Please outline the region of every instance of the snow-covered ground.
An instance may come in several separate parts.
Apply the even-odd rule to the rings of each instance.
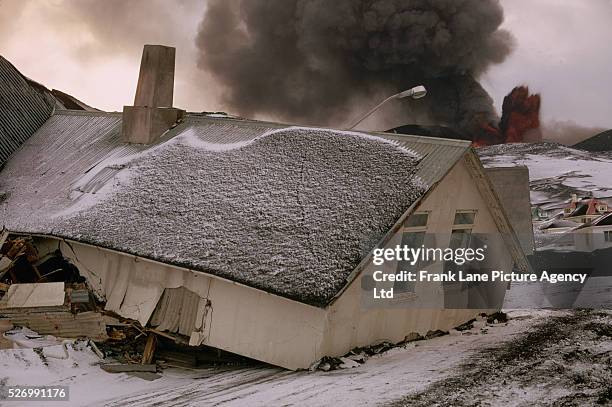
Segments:
[[[612,344],[610,337],[612,315],[603,313],[595,313],[583,316],[572,312],[539,310],[535,311],[511,311],[509,323],[480,325],[470,330],[410,344],[371,358],[357,368],[325,372],[292,372],[264,365],[211,368],[191,371],[174,369],[166,369],[158,380],[149,381],[124,374],[109,374],[99,368],[100,359],[85,343],[57,344],[47,338],[42,353],[29,349],[6,349],[0,351],[0,382],[3,386],[20,385],[70,385],[70,402],[54,402],[53,406],[147,406],[151,405],[196,406],[204,405],[253,406],[300,405],[317,406],[363,406],[396,403],[403,405],[433,405],[435,400],[450,400],[463,394],[465,398],[456,400],[452,405],[463,405],[462,401],[482,401],[493,393],[501,401],[513,403],[545,400],[549,390],[555,388],[553,395],[561,397],[575,391],[563,384],[574,376],[566,377],[561,369],[556,376],[542,376],[530,386],[524,386],[523,379],[504,374],[515,373],[517,364],[538,364],[554,370],[558,362],[541,359],[539,354],[578,352],[577,356],[602,354],[602,363],[610,363]],[[601,365],[582,363],[567,372],[585,377],[597,373],[602,381]],[[21,346],[41,346],[40,340],[21,341]],[[571,323],[580,331],[574,339],[566,325]],[[23,403],[0,401],[0,406],[19,405]],[[543,341],[540,345],[530,343],[530,337]],[[463,380],[470,388],[460,387]],[[603,393],[598,387],[593,394]],[[560,320],[558,330],[552,328]],[[508,354],[514,348],[518,354]],[[466,374],[466,370],[479,372]]]
[[[612,167],[612,152],[588,152],[552,143],[529,144],[525,143],[505,144],[479,148],[478,153],[485,167],[500,167],[518,165],[524,165],[529,167],[531,196],[532,204],[542,205],[545,209],[549,207],[558,207],[559,203],[567,201],[573,193],[585,195],[592,193],[594,197],[605,198],[612,198],[612,178],[610,174]]]

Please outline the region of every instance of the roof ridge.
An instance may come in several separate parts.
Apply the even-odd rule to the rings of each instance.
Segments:
[[[65,109],[56,109],[53,115],[74,116],[88,116],[92,117],[101,116],[110,116],[114,117],[121,116],[123,112],[116,112],[94,111],[75,110]]]

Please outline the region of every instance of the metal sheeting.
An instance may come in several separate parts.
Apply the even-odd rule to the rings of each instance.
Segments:
[[[428,185],[432,185],[441,180],[450,169],[463,155],[470,148],[471,142],[467,141],[462,141],[406,135],[393,135],[380,133],[375,135],[377,135],[394,142],[403,147],[416,154],[421,160],[418,166],[417,175]]]
[[[5,59],[0,56],[0,166],[52,115],[56,100],[40,86],[35,87],[21,75],[17,69]]]
[[[158,330],[181,334],[187,336],[191,336],[192,332],[196,330],[195,324],[200,298],[197,294],[183,287],[177,288],[166,288],[152,315],[150,322],[151,326],[156,326]]]
[[[188,114],[184,122],[173,130],[172,135],[180,133],[187,130],[191,131],[203,141],[212,144],[229,144],[243,142],[252,140],[272,130],[289,127],[290,126],[274,123],[225,118],[216,118],[195,114]]]
[[[94,192],[110,180],[109,171],[115,176],[116,171],[105,169],[108,162],[143,150],[147,147],[123,143],[121,139],[121,113],[94,113],[75,111],[57,111],[11,158],[6,164],[1,174],[1,178],[12,178],[11,184],[18,184],[24,187],[9,192],[8,206],[9,213],[12,205],[19,206],[20,210],[34,214],[43,211],[50,213],[66,209],[84,194],[82,190]]]

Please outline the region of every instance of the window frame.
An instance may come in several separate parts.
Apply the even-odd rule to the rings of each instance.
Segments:
[[[431,212],[429,211],[417,211],[412,213],[402,222],[401,232],[402,231],[426,231],[429,224],[429,221]],[[427,216],[426,221],[424,225],[408,226],[407,223],[410,218],[415,215],[425,215]]]
[[[401,240],[403,243],[405,234],[415,234],[422,233],[424,243],[427,232],[431,211],[415,211],[408,216],[402,223],[402,226],[399,231],[401,234]],[[416,295],[416,282],[405,282],[397,281],[393,283],[394,294],[401,296],[412,296]],[[407,226],[408,221],[412,215],[425,215],[427,216],[425,224],[416,226]],[[401,271],[401,262],[398,262],[396,272]],[[416,270],[419,265],[419,261],[413,266]],[[409,287],[407,288],[402,288],[403,284]]]
[[[478,210],[474,209],[463,209],[461,210],[456,210],[454,215],[453,222],[452,230],[461,229],[472,229],[475,227],[476,221],[476,217],[478,213]],[[457,215],[461,215],[459,214],[473,214],[473,219],[472,223],[456,223],[456,221]]]

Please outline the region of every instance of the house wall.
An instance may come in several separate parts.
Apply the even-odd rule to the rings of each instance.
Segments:
[[[429,331],[446,330],[459,325],[482,312],[491,313],[494,309],[442,309],[442,287],[429,283],[415,286],[415,292],[396,300],[394,306],[384,307],[364,307],[364,295],[371,296],[371,291],[363,291],[359,275],[330,307],[322,355],[341,355],[356,347],[368,345],[385,340],[396,343],[404,340],[407,335],[414,332],[424,335]],[[438,237],[447,236],[446,241],[436,242],[439,247],[447,247],[456,211],[476,209],[477,213],[473,233],[496,233],[498,229],[489,210],[486,202],[479,192],[464,162],[460,161],[419,206],[415,211],[429,211],[427,233],[436,233]],[[510,253],[498,243],[497,247],[489,247],[486,254],[489,258],[494,257],[496,266],[501,265],[503,270],[512,271],[513,261]],[[398,231],[389,241],[385,247],[395,247],[401,240],[401,231]],[[503,299],[507,285],[499,282],[495,287],[495,294]],[[370,263],[364,270],[362,275],[379,268]],[[392,263],[387,267],[397,267]],[[428,271],[436,271],[429,267]]]
[[[325,325],[326,310],[290,300],[239,284],[202,273],[179,268],[92,246],[73,242],[60,242],[60,248],[63,255],[79,268],[99,297],[107,301],[105,308],[127,318],[139,320],[142,325],[147,324],[165,288],[184,287],[202,297],[197,310],[188,311],[197,315],[190,341],[192,345],[203,344],[290,369],[306,368],[319,358]]]
[[[578,229],[573,232],[575,248],[578,251],[585,251],[589,252],[600,249],[608,248],[612,247],[612,242],[605,240],[604,232],[608,231],[612,231],[612,226],[607,225],[605,226],[591,226],[586,228]]]
[[[529,169],[525,166],[514,166],[512,167],[506,167],[486,168],[485,171],[492,183],[512,224],[525,254],[532,255],[535,249],[531,211],[529,180]]]

